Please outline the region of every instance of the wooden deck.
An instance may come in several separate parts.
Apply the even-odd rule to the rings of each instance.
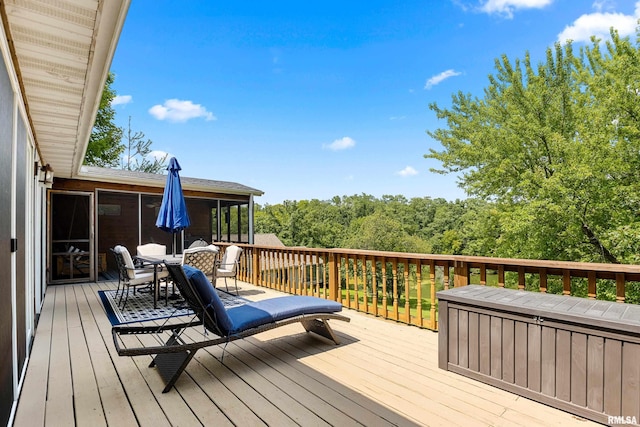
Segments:
[[[15,418],[14,426],[172,426],[225,425],[248,426],[267,425],[340,426],[429,425],[502,426],[597,425],[572,415],[440,369],[437,362],[437,333],[376,318],[350,310],[344,310],[351,323],[332,321],[332,326],[342,341],[340,347],[306,333],[300,325],[291,325],[228,344],[222,360],[222,346],[199,351],[171,392],[162,395],[163,384],[155,369],[148,367],[150,356],[120,357],[116,354],[111,336],[111,326],[97,294],[98,289],[114,288],[113,281],[79,285],[52,286],[48,288]],[[253,300],[273,296],[274,292],[240,282],[242,295]]]

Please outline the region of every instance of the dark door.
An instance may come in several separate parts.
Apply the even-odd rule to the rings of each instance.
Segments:
[[[94,281],[93,230],[93,193],[75,192],[49,191],[50,234],[48,255],[49,264],[49,283],[63,283],[87,281]]]
[[[25,167],[17,167],[16,172],[16,234],[14,237],[17,243],[16,250],[16,324],[17,339],[16,343],[17,347],[17,372],[21,372],[26,359],[26,288],[27,284],[25,267],[26,263],[25,255],[26,241],[26,218],[30,213],[26,211],[27,179],[27,171]],[[27,165],[27,134],[24,122],[19,119],[17,129],[17,136],[16,165]],[[33,177],[33,169],[30,168],[29,175]]]
[[[12,353],[12,316],[14,308],[12,304],[12,263],[10,250],[11,246],[11,220],[12,216],[11,207],[12,167],[13,94],[6,67],[0,56],[0,362],[0,425],[6,425],[9,419],[14,397],[13,371],[15,363]]]

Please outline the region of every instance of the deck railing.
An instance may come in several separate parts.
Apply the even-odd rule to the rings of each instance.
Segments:
[[[237,279],[257,285],[293,294],[317,296],[341,302],[344,306],[374,315],[430,329],[437,330],[437,305],[436,292],[450,287],[477,284],[611,300],[623,303],[640,303],[640,265],[610,264],[442,255],[338,249],[317,249],[297,247],[275,247],[237,244],[244,249]],[[229,244],[215,243],[223,248]]]

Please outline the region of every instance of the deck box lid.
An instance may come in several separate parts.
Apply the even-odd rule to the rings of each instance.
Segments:
[[[437,292],[437,298],[441,301],[452,302],[522,315],[556,320],[640,334],[640,305],[597,300],[568,296],[477,285],[470,285]]]

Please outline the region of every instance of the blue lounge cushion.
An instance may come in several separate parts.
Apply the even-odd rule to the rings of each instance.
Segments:
[[[334,313],[342,311],[342,305],[337,302],[309,296],[283,296],[249,303],[227,309],[227,313],[231,319],[233,326],[235,332],[293,317],[306,314],[327,313]]]
[[[299,315],[315,313],[333,313],[342,311],[342,305],[337,302],[311,296],[285,296],[267,299],[251,303],[252,306],[268,312],[275,321]]]
[[[243,331],[252,328],[268,324],[273,322],[272,316],[266,311],[252,305],[252,303],[247,303],[239,306],[235,306],[228,309],[227,313],[233,325],[230,331],[231,334]]]
[[[206,277],[203,272],[191,266],[183,265],[185,274],[204,303],[211,316],[217,324],[221,332],[225,335],[229,335],[260,326],[301,315],[318,313],[329,314],[342,311],[342,305],[337,302],[310,296],[286,296],[273,298],[252,302],[226,309],[219,297],[216,290]]]
[[[232,321],[227,314],[227,312],[216,290],[201,270],[185,264],[183,268],[186,276],[191,283],[195,291],[200,297],[212,318],[216,323],[220,330],[224,335],[228,335],[230,331],[234,330]]]

